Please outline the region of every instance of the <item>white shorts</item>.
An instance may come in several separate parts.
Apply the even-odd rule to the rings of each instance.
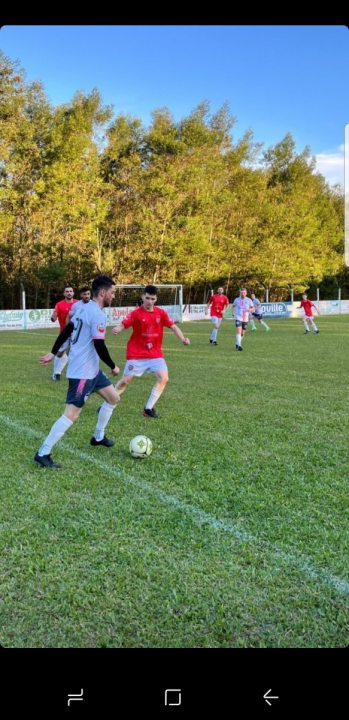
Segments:
[[[151,359],[137,360],[127,360],[124,370],[124,376],[132,376],[141,377],[145,372],[150,373],[156,373],[160,371],[169,372],[164,358],[149,358]]]
[[[211,316],[211,320],[214,325],[218,327],[220,327],[222,320],[223,319],[215,316]]]

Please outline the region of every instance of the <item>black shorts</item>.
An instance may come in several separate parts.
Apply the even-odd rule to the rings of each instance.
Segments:
[[[240,320],[236,320],[235,323],[236,327],[242,327],[243,330],[246,330],[247,326],[247,322],[242,321]]]
[[[69,379],[69,383],[66,401],[67,404],[72,404],[79,408],[83,407],[90,394],[113,384],[111,382],[104,373],[100,370],[95,378],[91,379]]]
[[[263,315],[261,314],[263,313],[252,312],[252,316],[258,320],[262,320]]]

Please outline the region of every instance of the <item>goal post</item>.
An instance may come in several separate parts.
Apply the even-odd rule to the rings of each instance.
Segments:
[[[183,295],[183,286],[180,284],[157,284],[157,301],[156,306],[163,308],[175,322],[182,322]],[[116,284],[115,299],[113,303],[113,307],[134,309],[140,303],[142,294],[144,293],[145,285],[127,284]]]

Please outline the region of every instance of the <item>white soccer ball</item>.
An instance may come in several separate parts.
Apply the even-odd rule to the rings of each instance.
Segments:
[[[130,442],[129,449],[132,456],[136,458],[143,458],[148,456],[152,453],[153,445],[151,440],[147,437],[143,435],[136,435]]]

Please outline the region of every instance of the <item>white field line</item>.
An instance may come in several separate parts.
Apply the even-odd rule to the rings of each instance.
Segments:
[[[265,550],[268,554],[280,559],[287,564],[293,566],[309,578],[313,580],[321,581],[341,594],[349,596],[349,582],[333,574],[325,568],[319,568],[309,559],[304,556],[291,554],[279,549],[268,542],[259,539],[252,534],[240,529],[230,522],[220,520],[210,514],[159,489],[152,484],[129,475],[120,468],[105,463],[92,455],[73,448],[62,442],[61,446],[65,451],[98,468],[105,473],[118,475],[127,483],[136,487],[142,491],[157,498],[162,503],[189,516],[196,525],[201,526],[206,524],[216,530],[222,531],[235,537],[238,541],[255,545],[260,549]],[[40,442],[43,438],[42,433],[31,429],[5,415],[0,412],[0,420],[8,427],[20,433],[35,438]]]

